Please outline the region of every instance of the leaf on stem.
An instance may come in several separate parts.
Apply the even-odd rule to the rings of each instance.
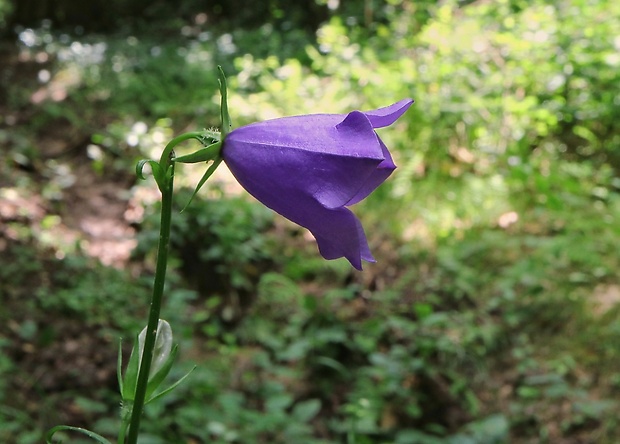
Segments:
[[[221,140],[224,140],[225,136],[229,133],[232,127],[231,121],[227,104],[227,84],[225,75],[221,66],[218,65],[218,81],[220,86],[221,100],[221,118],[222,122],[221,135]]]
[[[178,349],[178,345],[175,345],[161,368],[149,378],[146,395],[147,401],[153,393],[159,386],[163,381],[169,373],[171,369],[175,359]]]
[[[147,404],[154,401],[159,399],[174,389],[179,385],[195,370],[196,366],[195,365],[192,369],[176,382],[172,385],[166,389],[159,393],[155,395],[146,401],[145,404]]]
[[[81,433],[91,438],[97,442],[101,444],[112,444],[107,439],[98,434],[83,428],[68,426],[64,425],[60,425],[54,427],[48,431],[45,438],[47,444],[55,444],[52,439],[54,434],[59,431],[72,431],[76,432]],[[59,440],[56,444],[61,444]]]
[[[134,400],[139,368],[140,354],[138,350],[138,334],[136,337],[134,345],[126,371],[121,395],[122,395],[123,402]]]
[[[194,191],[188,202],[185,206],[181,211],[182,212],[189,206],[198,192],[204,184],[222,162],[222,158],[217,158],[209,167],[199,182]]]

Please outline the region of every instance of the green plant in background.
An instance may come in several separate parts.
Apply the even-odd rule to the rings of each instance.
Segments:
[[[6,24],[6,17],[10,14],[12,10],[12,6],[10,2],[7,0],[3,0],[1,1],[0,2],[0,30],[4,28]]]
[[[242,120],[304,111],[298,107],[329,103],[346,108],[372,106],[386,96],[408,95],[425,98],[425,106],[412,111],[407,129],[389,136],[402,157],[400,174],[394,181],[391,192],[406,215],[399,220],[410,221],[412,213],[434,232],[450,234],[449,227],[487,225],[504,212],[532,206],[522,199],[534,198],[537,205],[548,207],[570,205],[556,185],[571,182],[573,174],[558,170],[569,165],[556,160],[577,160],[571,168],[586,171],[591,159],[598,166],[608,148],[615,146],[618,132],[611,107],[600,107],[598,111],[583,108],[579,103],[612,103],[588,95],[613,90],[617,47],[610,37],[619,15],[615,5],[605,1],[589,3],[584,16],[578,12],[586,4],[536,2],[524,9],[511,2],[457,7],[454,1],[428,8],[432,18],[420,29],[414,2],[391,2],[384,8],[386,23],[376,24],[376,34],[372,36],[336,17],[317,31],[317,44],[306,47],[311,62],[307,68],[296,60],[256,59],[248,54],[235,60],[240,73],[234,86],[251,94],[235,97],[234,109],[248,109]],[[438,182],[452,184],[441,188],[442,197],[432,192]],[[569,191],[590,197],[585,189]],[[603,15],[615,18],[598,24]],[[606,161],[613,164],[613,147]],[[273,101],[276,96],[290,98],[285,101]],[[408,230],[401,223],[397,231]]]
[[[273,226],[273,215],[267,209],[239,197],[227,199],[222,196],[217,199],[201,199],[195,201],[183,211],[183,216],[172,220],[171,254],[178,262],[180,270],[186,278],[201,294],[210,296],[236,294],[238,299],[252,290],[262,271],[274,261],[274,239],[264,234]],[[133,254],[141,256],[146,253],[148,246],[157,236],[155,214],[151,214],[142,222],[138,248]],[[189,200],[192,194],[181,190],[175,199],[182,208]]]

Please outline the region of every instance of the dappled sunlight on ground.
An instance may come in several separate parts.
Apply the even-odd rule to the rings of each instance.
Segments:
[[[66,205],[64,209],[63,221],[70,229],[79,233],[80,240],[80,247],[89,255],[98,258],[103,264],[120,267],[125,264],[136,244],[135,231],[123,216],[127,207],[127,189],[133,181],[131,172],[125,177],[111,177],[104,174],[100,176],[93,174],[90,162],[83,162],[75,166],[76,174],[76,184],[64,190]]]

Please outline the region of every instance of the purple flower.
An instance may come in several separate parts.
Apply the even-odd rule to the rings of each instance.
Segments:
[[[392,125],[409,107],[414,100],[406,99],[387,107],[367,112],[353,111],[346,115],[336,114],[321,114],[287,117],[255,123],[234,130],[227,135],[223,142],[222,157],[235,177],[246,190],[265,205],[292,221],[310,230],[316,239],[320,252],[325,259],[347,258],[356,269],[362,270],[362,260],[374,262],[361,223],[347,207],[364,199],[386,179],[396,167],[387,148],[377,135],[374,129]]]

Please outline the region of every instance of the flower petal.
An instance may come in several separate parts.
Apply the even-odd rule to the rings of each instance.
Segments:
[[[359,219],[349,210],[345,208],[326,210],[330,212],[322,215],[323,224],[312,227],[307,227],[312,233],[317,241],[320,253],[326,259],[334,259],[344,257],[358,270],[362,270],[362,260],[369,262],[376,262],[370,251],[364,231]]]
[[[401,115],[405,113],[410,106],[414,103],[413,99],[403,99],[395,104],[375,110],[363,112],[368,118],[374,128],[380,128],[388,126],[394,123]]]
[[[380,139],[379,141],[384,154],[385,158],[377,167],[368,178],[362,187],[355,196],[354,196],[344,205],[349,206],[357,203],[364,199],[369,195],[390,176],[396,167],[388,150],[384,143]]]
[[[274,190],[289,189],[299,194],[311,196],[327,208],[337,208],[344,205],[357,195],[385,158],[381,144],[366,116],[362,112],[354,111],[341,120],[343,116],[337,115],[338,120],[329,119],[330,127],[325,127],[299,130],[301,118],[287,118],[263,122],[234,130],[225,139],[222,154],[230,169],[245,188],[244,180],[259,179],[262,187],[269,186]],[[320,143],[326,140],[331,142],[329,149]],[[311,145],[315,140],[317,145]]]
[[[293,222],[310,230],[317,240],[321,254],[328,259],[346,257],[354,267],[361,269],[361,259],[373,261],[362,227],[356,217],[346,208],[328,208],[313,195],[320,190],[320,186],[328,186],[305,176],[310,168],[306,165],[318,162],[308,159],[313,154],[297,150],[283,150],[270,156],[258,157],[249,145],[230,151],[225,160],[231,171],[242,186],[260,202]],[[334,159],[319,159],[318,163],[323,167],[328,168],[335,164],[347,165],[344,159],[328,155]],[[376,160],[370,170],[376,168]],[[269,151],[263,146],[263,151]]]
[[[343,142],[347,144],[342,156],[326,159],[329,164],[320,166],[326,170],[332,170],[330,183],[324,182],[319,190],[314,194],[318,201],[328,208],[337,208],[343,206],[358,194],[375,174],[379,165],[385,161],[385,153],[382,148],[382,144],[379,139],[366,116],[358,111],[353,111],[346,116],[342,122],[335,126]],[[367,156],[369,147],[373,147],[371,162],[360,161],[360,153]]]
[[[383,158],[378,142],[367,144],[356,143],[354,150],[351,146],[349,138],[335,127],[340,124],[352,113],[346,116],[341,114],[319,114],[287,117],[264,121],[255,123],[235,129],[226,137],[225,142],[232,143],[242,143],[284,148],[295,148],[306,151],[338,155],[353,155],[357,157],[366,157],[382,160]],[[355,127],[354,123],[361,124],[359,119],[353,119],[347,127]],[[364,117],[367,122],[367,128],[373,128],[368,119]],[[363,118],[364,114],[354,110],[354,113],[361,114]]]

